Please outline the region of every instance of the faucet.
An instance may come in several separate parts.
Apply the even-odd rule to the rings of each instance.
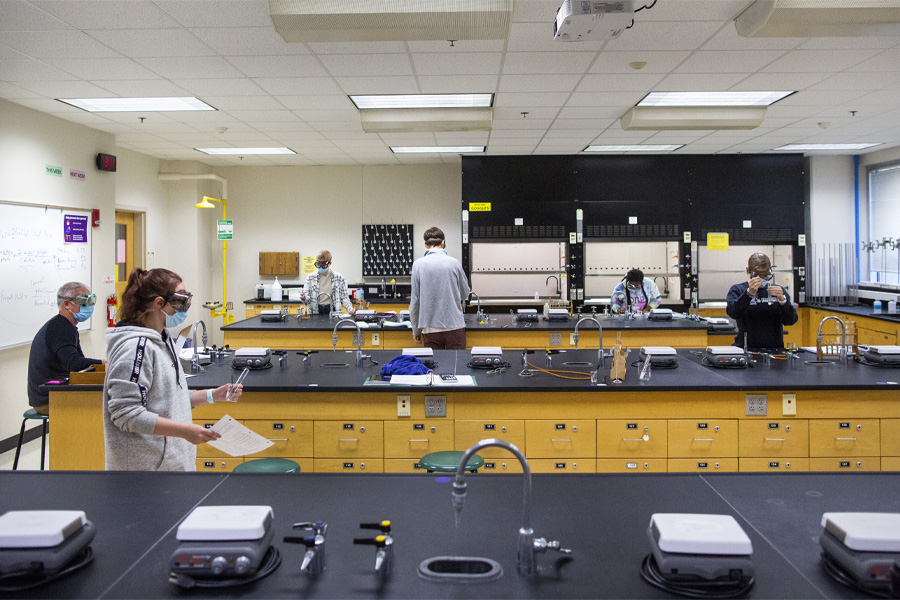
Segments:
[[[379,530],[381,533],[374,538],[356,538],[352,541],[354,545],[374,545],[376,548],[375,571],[383,575],[387,575],[392,571],[393,565],[393,539],[391,533],[391,521],[384,520],[377,523],[364,523],[360,524],[360,529],[372,529]]]
[[[848,360],[847,349],[846,327],[844,322],[838,317],[831,315],[832,316],[827,316],[821,320],[818,328],[817,339],[817,358],[821,359],[823,355],[822,349],[823,335],[823,326],[826,321],[830,320],[834,320],[841,324],[841,345],[839,353],[839,364],[847,364]]]
[[[325,538],[327,531],[327,524],[321,521],[307,522],[295,523],[292,527],[298,529],[307,529],[312,530],[313,535],[302,537],[295,537],[291,536],[285,537],[283,541],[287,543],[297,543],[305,545],[307,549],[301,564],[300,570],[315,575],[322,573],[325,569],[324,558],[325,554],[324,549]]]
[[[333,345],[333,351],[336,351],[337,337],[337,331],[342,323],[349,323],[355,326],[357,330],[357,340],[356,363],[356,367],[361,367],[364,359],[369,357],[362,354],[361,346],[363,337],[362,336],[361,329],[358,322],[353,319],[347,318],[343,318],[338,321],[334,327],[332,339]]]
[[[533,575],[537,573],[536,554],[550,549],[565,553],[572,553],[569,549],[561,548],[559,541],[548,541],[544,538],[535,539],[533,530],[531,526],[531,511],[532,483],[530,467],[523,453],[515,445],[500,439],[483,439],[468,448],[461,457],[452,489],[452,499],[457,518],[461,513],[465,499],[467,485],[464,480],[466,466],[469,460],[477,451],[487,447],[499,447],[507,450],[517,458],[522,466],[524,478],[523,511],[523,526],[519,529],[517,571],[522,575]]]
[[[318,305],[323,297],[327,297],[329,300],[329,304],[331,308],[329,318],[336,318],[335,308],[332,297],[330,294],[324,292],[320,292],[317,297],[316,302],[318,311]],[[341,313],[340,312],[340,307],[338,307],[337,314]]]
[[[381,278],[381,287],[382,289],[381,296],[383,299],[387,298],[387,291],[385,278]]]
[[[476,293],[470,291],[470,296],[475,296],[477,303],[476,322],[479,323],[484,320],[485,315],[481,308],[480,300],[480,296]]]
[[[202,325],[203,332],[202,337],[203,348],[205,349],[208,343],[207,330],[204,320],[199,320],[191,327],[190,335],[193,341],[193,353],[191,359],[191,372],[193,375],[202,371],[200,364],[197,346],[197,338],[196,333],[198,325]]]
[[[554,275],[551,275],[546,278],[545,283],[545,287],[551,278],[556,280],[556,294],[561,296],[560,282],[558,277]]]
[[[574,337],[575,349],[578,350],[579,335],[578,330],[581,323],[585,321],[590,321],[594,322],[598,325],[599,335],[598,364],[598,369],[605,367],[603,345],[603,333],[602,326],[597,318],[593,317],[582,317],[576,322],[574,333]]]

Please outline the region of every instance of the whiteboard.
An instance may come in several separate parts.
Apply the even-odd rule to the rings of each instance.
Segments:
[[[82,209],[65,209],[13,204],[0,204],[0,348],[30,343],[39,329],[58,312],[56,293],[61,284],[71,281],[80,281],[91,287],[91,261],[92,251],[90,211]],[[74,230],[75,237],[84,238],[85,242],[66,242],[64,232],[66,214],[87,219],[87,225],[83,230],[79,227]],[[79,324],[79,330],[89,330],[93,317],[87,321]],[[99,298],[94,316],[105,314]]]

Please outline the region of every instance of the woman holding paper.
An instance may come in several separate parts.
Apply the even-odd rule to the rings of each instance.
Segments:
[[[190,391],[167,327],[179,327],[186,317],[192,298],[179,275],[165,269],[133,270],[121,298],[120,321],[106,332],[108,362],[103,399],[106,470],[196,471],[196,445],[218,438],[219,434],[192,423],[191,409],[202,404],[234,399],[241,395],[243,386],[237,385],[230,394],[230,383],[214,389]]]

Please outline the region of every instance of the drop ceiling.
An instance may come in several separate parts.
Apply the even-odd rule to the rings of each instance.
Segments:
[[[459,163],[458,155],[393,154],[388,146],[486,146],[487,155],[579,154],[587,145],[684,144],[677,154],[760,153],[790,143],[881,142],[869,152],[900,145],[900,37],[786,38],[741,38],[732,22],[752,0],[658,0],[653,8],[636,12],[634,26],[607,42],[563,43],[552,40],[554,16],[561,0],[516,0],[508,39],[477,41],[344,42],[286,43],[273,28],[266,0],[0,0],[0,98],[114,135],[119,146],[166,160],[196,160],[209,165],[317,165]],[[795,94],[770,106],[760,128],[744,131],[623,131],[619,119],[650,91],[722,91],[726,90],[797,90]],[[475,132],[363,133],[359,114],[348,94],[495,93],[492,128]],[[114,97],[195,96],[219,110],[206,112],[90,113],[58,102],[56,98]],[[209,157],[193,149],[214,146],[290,147],[296,155]],[[640,71],[629,66],[637,61],[647,63]]]

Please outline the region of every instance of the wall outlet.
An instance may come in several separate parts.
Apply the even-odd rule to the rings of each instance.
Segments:
[[[397,395],[397,417],[411,417],[411,399],[410,395]]]
[[[570,340],[569,342],[570,346],[574,346],[575,344],[575,335],[574,333],[570,333]]]
[[[749,416],[763,416],[767,415],[767,394],[746,394],[745,399],[746,407],[745,414]]]
[[[425,395],[425,417],[447,417],[446,402],[446,396],[442,395],[438,396],[436,395]]]
[[[549,346],[562,346],[562,332],[551,332],[549,335]]]
[[[380,333],[372,333],[372,345],[375,346],[379,346],[380,344]]]
[[[355,347],[364,344],[364,334],[353,332],[352,335],[351,345]],[[363,335],[362,339],[360,339],[359,335]]]
[[[791,394],[786,393],[782,394],[783,406],[783,416],[793,416],[797,414],[796,410],[797,408],[796,394],[791,393]]]

